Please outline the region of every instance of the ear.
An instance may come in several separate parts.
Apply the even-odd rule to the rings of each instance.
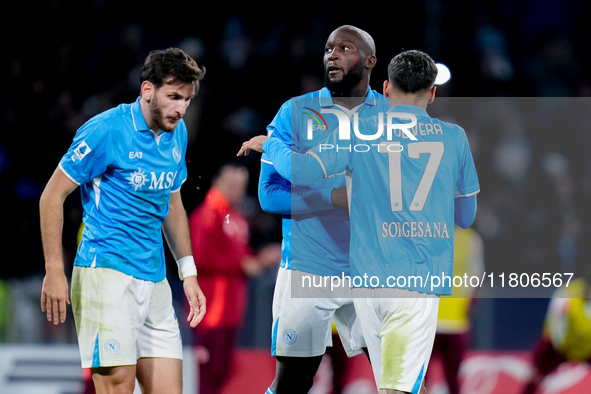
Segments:
[[[371,55],[366,57],[365,67],[368,69],[373,69],[375,66],[377,62],[377,59],[375,55]]]
[[[430,89],[429,95],[429,99],[428,104],[434,103],[433,102],[435,97],[435,93],[437,88],[435,85]]]
[[[149,102],[152,98],[155,92],[155,88],[153,84],[152,83],[148,81],[144,81],[141,85],[140,91],[141,93],[141,97],[145,99],[145,100]]]
[[[390,94],[389,89],[390,88],[389,81],[387,80],[385,80],[383,84],[383,95],[387,98],[389,98]]]

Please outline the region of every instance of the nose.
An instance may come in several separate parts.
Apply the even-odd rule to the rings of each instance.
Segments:
[[[336,49],[332,48],[334,49],[332,49],[326,53],[326,55],[329,60],[333,60],[338,59],[338,54],[336,50]]]
[[[186,112],[187,108],[190,103],[190,101],[180,100],[175,109],[175,110],[182,118]]]

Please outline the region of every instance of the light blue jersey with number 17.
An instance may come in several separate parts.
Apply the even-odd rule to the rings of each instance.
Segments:
[[[355,287],[400,288],[439,295],[451,294],[451,280],[433,280],[432,276],[453,277],[453,248],[454,198],[471,196],[479,192],[479,185],[473,160],[465,132],[461,127],[429,117],[425,110],[416,106],[396,105],[383,115],[382,122],[378,117],[359,120],[356,129],[341,134],[338,129],[322,144],[309,150],[305,155],[285,154],[286,145],[268,139],[263,146],[265,152],[272,157],[277,169],[279,161],[291,157],[291,179],[295,184],[306,183],[318,176],[328,176],[346,171],[348,178],[351,232],[350,249],[351,276]],[[410,120],[415,121],[414,127],[405,128],[415,139],[412,139],[404,132],[404,127],[387,127],[394,125],[408,125]],[[384,125],[383,133],[379,132],[380,123]]]

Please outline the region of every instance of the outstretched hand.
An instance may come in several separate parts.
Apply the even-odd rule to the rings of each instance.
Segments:
[[[247,156],[251,150],[257,151],[258,152],[263,153],[263,149],[262,145],[269,137],[264,135],[260,135],[252,138],[250,140],[243,143],[241,148],[237,154],[237,156]]]

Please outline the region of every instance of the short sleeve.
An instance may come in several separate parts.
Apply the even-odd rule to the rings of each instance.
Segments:
[[[112,138],[109,128],[105,126],[104,122],[95,119],[91,119],[78,130],[68,151],[62,158],[60,162],[60,167],[69,178],[78,185],[83,184],[88,182],[105,172],[111,161],[111,152],[110,145]]]
[[[459,170],[458,179],[456,185],[456,197],[468,197],[477,194],[480,190],[477,174],[473,158],[467,138],[464,130],[460,128],[460,137],[462,141],[459,152]]]
[[[291,99],[282,105],[272,121],[267,127],[267,136],[279,138],[285,144],[293,149],[294,145],[292,140],[291,125]],[[273,164],[269,157],[264,152],[260,160],[269,164]]]

